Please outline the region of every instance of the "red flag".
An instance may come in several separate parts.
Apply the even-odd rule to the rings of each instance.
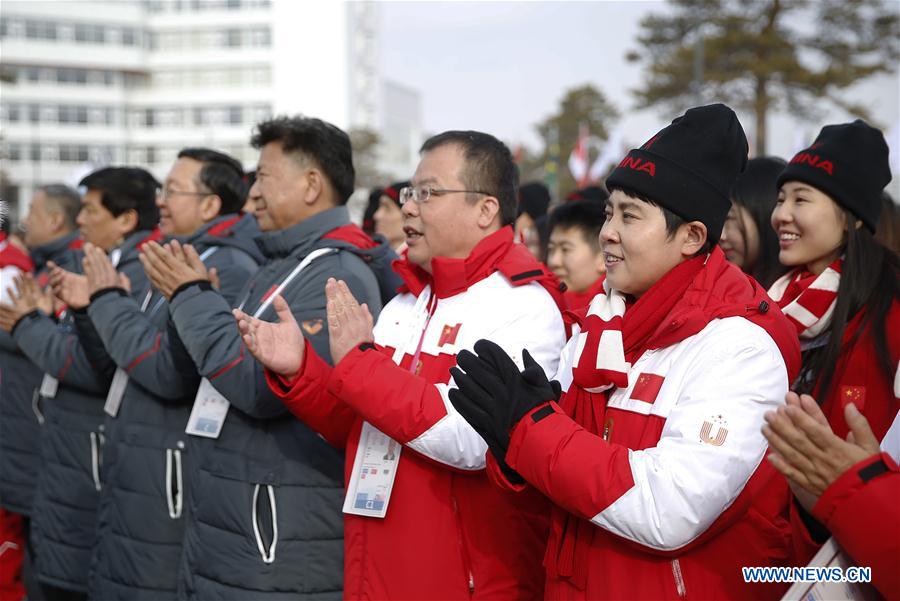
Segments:
[[[454,344],[461,325],[461,322],[453,326],[445,325],[441,333],[438,344],[438,348],[447,344]]]
[[[637,400],[649,403],[654,403],[659,393],[664,381],[664,376],[646,373],[640,374],[631,394],[631,399]]]

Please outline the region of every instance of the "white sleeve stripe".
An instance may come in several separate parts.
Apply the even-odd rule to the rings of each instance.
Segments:
[[[434,460],[458,469],[474,471],[484,469],[486,464],[485,457],[487,450],[486,443],[452,406],[448,398],[449,386],[445,384],[436,385],[446,408],[447,414],[417,438],[407,443],[410,448]]]

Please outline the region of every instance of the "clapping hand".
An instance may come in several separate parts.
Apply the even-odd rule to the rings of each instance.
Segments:
[[[243,340],[249,351],[264,367],[277,374],[285,376],[292,376],[298,372],[303,362],[304,340],[300,329],[287,303],[280,294],[274,298],[273,304],[279,322],[268,322],[260,320],[238,309],[232,310]]]
[[[866,419],[851,402],[846,405],[844,415],[850,430],[846,441],[835,435],[815,399],[808,395],[799,396],[795,393],[787,393],[786,405],[767,413],[762,431],[772,450],[768,457],[775,468],[786,476],[800,503],[809,511],[828,486],[856,463],[880,452],[879,444]]]

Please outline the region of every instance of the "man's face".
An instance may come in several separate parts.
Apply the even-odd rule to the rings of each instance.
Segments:
[[[403,205],[404,223],[409,260],[427,271],[431,270],[431,262],[434,257],[466,258],[481,239],[488,233],[478,220],[483,218],[482,208],[483,198],[474,203],[467,202],[465,193],[434,194],[425,202],[420,203],[410,200]],[[455,190],[463,190],[467,187],[460,178],[465,165],[465,159],[461,148],[455,144],[444,144],[425,153],[421,160],[411,181],[412,187]]]
[[[256,180],[249,194],[254,202],[254,213],[262,231],[269,231],[286,229],[303,221],[311,214],[308,205],[304,202],[308,189],[307,175],[310,169],[302,165],[295,157],[283,152],[281,142],[271,142],[262,148],[259,159]]]
[[[82,209],[76,218],[84,240],[108,251],[117,246],[133,227],[127,221],[129,211],[116,218],[102,203],[102,191],[90,188],[83,197]]]
[[[668,272],[683,261],[682,242],[677,235],[670,238],[667,234],[665,218],[661,208],[627,195],[618,189],[611,194],[606,207],[606,220],[601,230],[600,240],[606,268],[607,278],[611,287],[627,294],[639,297]]]
[[[568,290],[578,293],[586,292],[598,280],[605,270],[604,257],[599,248],[596,239],[592,245],[586,238],[586,232],[578,226],[566,227],[557,226],[553,229],[549,240],[547,265],[554,274],[567,286]]]
[[[205,188],[200,181],[200,174],[204,163],[191,158],[183,157],[177,159],[165,180],[163,188],[157,196],[156,201],[160,216],[159,226],[162,233],[167,236],[186,236],[194,233],[208,221],[218,212],[211,204],[217,198]]]
[[[25,244],[31,249],[48,243],[60,236],[60,228],[62,224],[62,216],[58,208],[54,206],[52,201],[47,198],[45,192],[37,191],[32,198],[28,213],[23,221],[23,225],[25,230],[24,237]]]

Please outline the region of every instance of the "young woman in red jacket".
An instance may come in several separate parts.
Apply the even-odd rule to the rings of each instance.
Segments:
[[[900,295],[898,255],[875,240],[874,234],[881,209],[882,190],[891,181],[887,146],[881,132],[858,119],[854,123],[825,126],[812,146],[796,154],[778,178],[779,194],[771,222],[779,237],[781,264],[795,268],[773,284],[768,292],[798,329],[803,354],[801,375],[792,387],[797,392],[815,396],[836,435],[844,438],[849,431],[843,409],[851,401],[863,413],[880,441],[897,414],[900,384],[896,376],[900,352]]]
[[[850,402],[866,417],[876,438],[881,441],[898,412],[900,387],[897,371],[900,354],[900,296],[898,255],[875,240],[874,234],[881,209],[881,192],[891,179],[887,146],[881,132],[858,119],[854,123],[825,126],[812,146],[798,153],[778,177],[779,197],[771,218],[780,242],[779,261],[793,269],[774,283],[768,292],[795,326],[801,341],[802,369],[792,388],[795,392],[813,395],[834,433],[843,440],[850,430],[844,412]],[[814,517],[818,499],[789,478],[798,502],[791,505],[793,560],[796,565],[806,565],[831,532]]]

